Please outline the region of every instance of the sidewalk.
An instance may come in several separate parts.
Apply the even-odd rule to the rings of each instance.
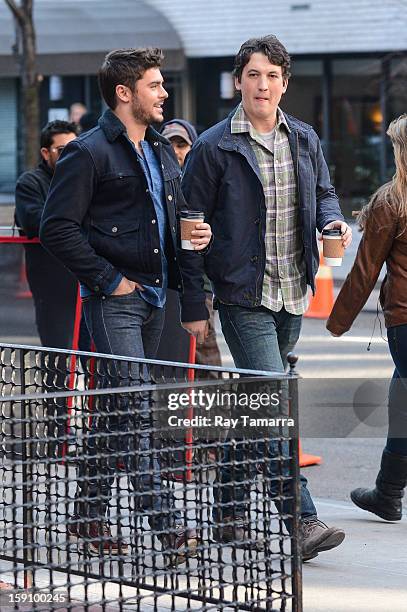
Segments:
[[[345,541],[338,549],[322,553],[315,559],[303,565],[304,601],[304,612],[405,612],[407,608],[407,557],[405,553],[404,540],[406,536],[406,517],[399,523],[387,523],[357,508],[352,503],[329,500],[317,499],[316,503],[322,520],[329,524],[344,528],[346,535]]]
[[[346,535],[344,543],[337,549],[320,554],[317,558],[303,565],[303,590],[304,612],[407,612],[407,558],[405,551],[406,517],[399,523],[386,523],[358,509],[350,503],[330,500],[316,499],[321,518],[329,524],[344,528]],[[148,597],[144,599],[140,609],[146,612],[168,612],[174,609],[174,602],[172,596],[161,594],[156,605]],[[110,603],[106,610],[113,612],[120,607],[114,602],[118,595],[118,586],[106,581],[104,595]],[[90,604],[89,611],[98,612],[103,609],[97,603],[101,598],[100,592],[89,589],[88,595]],[[75,612],[85,612],[80,594],[84,588],[72,588],[72,596],[76,605]],[[175,610],[186,610],[185,600],[175,597]],[[124,597],[135,597],[134,589],[123,587]],[[63,575],[54,574],[54,583],[63,586],[64,580]],[[134,600],[124,605],[123,609],[127,611],[136,609]],[[13,580],[12,573],[5,572],[1,575],[3,580]],[[203,608],[197,601],[189,608],[197,611]],[[83,579],[73,577],[74,582],[83,583]],[[36,580],[41,580],[42,574],[40,569]],[[180,577],[180,585],[184,583]],[[45,585],[48,578],[44,578]]]

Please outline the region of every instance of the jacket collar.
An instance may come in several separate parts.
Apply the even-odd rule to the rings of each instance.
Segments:
[[[236,112],[237,106],[227,117],[224,130],[221,138],[219,142],[219,147],[228,150],[236,150],[240,143],[245,140],[244,133],[231,133],[231,121]],[[303,137],[307,137],[312,126],[308,126],[294,117],[285,113],[283,114],[287,125],[292,134],[292,137],[296,138],[296,134]]]
[[[52,170],[46,161],[42,158],[39,164],[38,163],[38,168],[42,169],[51,179],[53,175],[53,171]]]
[[[120,120],[113,111],[109,107],[103,114],[99,120],[99,125],[105,134],[108,141],[112,143],[120,136],[126,133],[126,127]],[[158,141],[165,145],[171,146],[168,140],[159,134],[152,126],[148,126],[146,130],[145,140],[153,142]]]

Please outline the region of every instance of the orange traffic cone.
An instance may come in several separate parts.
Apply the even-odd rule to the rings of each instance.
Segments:
[[[318,465],[322,463],[322,457],[304,453],[302,451],[302,447],[300,439],[299,441],[299,463],[300,467],[305,467],[314,465]]]
[[[315,295],[311,298],[309,307],[304,316],[310,318],[316,318],[325,319],[329,317],[334,303],[334,288],[332,272],[331,268],[325,264],[322,252],[320,255],[320,265],[316,277],[316,290]]]

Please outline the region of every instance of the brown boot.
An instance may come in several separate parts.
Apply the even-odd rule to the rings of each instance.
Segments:
[[[123,539],[114,537],[111,532],[109,525],[104,521],[96,521],[86,522],[78,517],[75,517],[77,520],[68,524],[67,529],[67,533],[70,541],[79,541],[87,544],[90,552],[95,555],[126,555],[128,552],[128,544]]]
[[[302,519],[301,523],[302,543],[302,555],[303,561],[307,561],[317,556],[319,552],[327,551],[340,545],[343,541],[345,537],[345,532],[342,530],[335,527],[329,527],[315,517],[311,517],[310,519]]]
[[[224,517],[222,520],[222,524],[212,528],[213,537],[216,542],[224,544],[230,544],[238,548],[245,548],[259,550],[259,551],[264,550],[264,541],[251,534],[250,526],[246,523],[248,522],[242,517]]]
[[[158,537],[162,547],[162,552],[168,565],[178,565],[184,563],[187,557],[196,557],[198,541],[195,529],[186,528],[183,526],[176,526],[175,528],[169,529],[167,533],[160,534]]]

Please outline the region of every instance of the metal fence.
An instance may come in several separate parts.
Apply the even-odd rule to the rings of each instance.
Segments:
[[[0,351],[1,422],[0,579],[12,582],[15,588],[0,595],[0,609],[33,610],[204,610],[301,611],[301,562],[299,546],[298,395],[293,357],[289,375],[271,375],[267,373],[169,363],[2,344]]]

